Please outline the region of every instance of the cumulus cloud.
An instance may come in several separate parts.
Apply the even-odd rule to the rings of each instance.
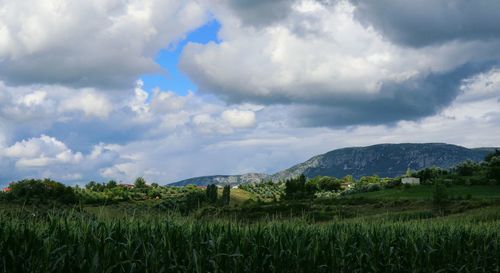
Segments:
[[[229,123],[232,127],[237,128],[247,128],[255,126],[256,121],[255,114],[255,113],[251,111],[234,109],[229,109],[231,110],[225,110],[221,115],[223,120]]]
[[[52,137],[43,135],[38,138],[33,138],[17,142],[13,145],[4,149],[3,155],[8,158],[12,158],[16,160],[16,167],[22,168],[43,167],[50,165],[65,164],[75,164],[80,162],[82,158],[82,153],[75,153],[68,149],[65,144]]]
[[[198,85],[201,91],[212,93],[231,103],[251,102],[270,105],[289,104],[300,109],[296,114],[303,125],[314,126],[334,126],[393,123],[402,120],[416,120],[435,114],[451,103],[459,93],[460,80],[489,69],[500,60],[498,49],[500,41],[495,39],[483,40],[450,41],[423,48],[402,47],[388,39],[378,29],[361,23],[356,16],[358,7],[345,1],[304,1],[297,2],[289,1],[290,10],[285,17],[276,22],[257,28],[238,23],[241,19],[239,13],[226,9],[216,10],[222,23],[222,28],[219,34],[223,42],[204,44],[191,43],[184,49],[181,67]]]
[[[109,166],[110,164],[119,162],[119,158],[113,150],[113,146],[101,144],[95,145],[91,153],[86,155],[68,148],[66,144],[54,137],[41,134],[41,136],[18,141],[7,147],[0,147],[0,159],[4,162],[0,166],[2,173],[1,177],[4,183],[6,179],[18,179],[32,177],[50,177],[68,182],[81,182],[82,177],[91,178],[96,177],[95,173],[100,167]]]
[[[205,8],[197,1],[163,1],[159,0],[143,1],[139,0],[121,1],[106,0],[76,1],[64,1],[52,0],[46,1],[8,0],[2,2],[0,13],[0,79],[11,85],[46,84],[60,84],[77,87],[125,88],[130,86],[140,74],[163,71],[154,61],[154,55],[161,49],[182,38],[185,33],[203,24],[209,18]]]
[[[125,174],[131,177],[146,174],[156,178],[161,177],[161,170],[146,167],[140,162],[149,161],[148,153],[155,149],[151,145],[144,154],[132,153],[123,147],[144,142],[159,143],[180,135],[185,136],[173,147],[177,152],[189,149],[189,141],[181,145],[181,141],[192,138],[194,142],[237,134],[241,130],[247,130],[257,124],[255,112],[262,110],[261,106],[254,105],[228,106],[221,101],[209,96],[200,96],[191,92],[183,96],[156,88],[151,94],[142,89],[142,83],[138,82],[136,86],[127,92],[101,93],[89,88],[78,89],[56,86],[46,86],[10,87],[1,85],[0,132],[0,179],[48,176],[70,182],[74,182],[80,179],[103,179],[115,174],[125,180]],[[153,161],[163,156],[159,153],[151,156]]]
[[[118,179],[128,183],[140,175],[151,181],[165,183],[194,176],[251,172],[272,173],[331,149],[388,142],[446,142],[468,146],[497,146],[500,124],[500,83],[497,3],[489,0],[472,4],[467,1],[423,1],[305,0],[249,1],[245,0],[209,1],[115,0],[78,2],[7,0],[0,9],[0,182],[31,177],[49,177],[71,183],[84,183],[90,180]],[[180,67],[199,88],[182,96],[169,90],[146,91],[138,75],[162,70],[153,60],[158,50],[175,45],[178,40],[213,16],[220,24],[217,41],[205,44],[189,43],[183,50]]]
[[[91,90],[84,90],[62,101],[60,107],[60,111],[64,112],[69,111],[82,111],[87,117],[93,116],[102,118],[107,117],[109,113],[113,107],[109,100],[108,100],[106,96],[97,93]]]
[[[50,177],[73,183],[85,183],[91,179],[101,181],[114,178],[128,183],[138,176],[145,176],[148,181],[155,181],[163,184],[190,177],[214,174],[235,174],[247,172],[262,172],[273,173],[316,155],[336,148],[374,144],[384,142],[430,142],[441,141],[472,147],[497,145],[500,123],[499,116],[500,74],[495,68],[463,80],[457,100],[439,114],[416,121],[400,121],[391,126],[381,125],[369,125],[332,128],[310,128],[306,130],[290,125],[297,118],[289,115],[290,107],[270,106],[263,107],[255,105],[226,106],[222,102],[192,94],[184,96],[172,95],[166,91],[158,91],[157,97],[167,106],[172,104],[164,100],[182,101],[182,108],[168,112],[169,106],[148,118],[152,120],[139,120],[144,125],[141,137],[131,138],[120,144],[107,143],[89,144],[91,150],[84,151],[70,147],[71,139],[63,134],[59,137],[43,135],[0,145],[0,168],[3,182],[8,178],[41,177]],[[133,112],[129,104],[135,93],[132,89],[128,98],[123,98],[122,108],[112,111],[106,119],[99,118],[101,131],[114,132],[112,125],[119,122],[118,117],[125,117],[130,123],[138,113]],[[256,122],[251,128],[234,128],[222,117],[227,113],[244,113],[250,109],[254,111]],[[143,101],[145,112],[154,113],[154,94]],[[76,119],[80,131],[72,129],[74,133],[88,135],[89,128]],[[176,127],[165,127],[159,120],[172,119],[178,121]],[[184,112],[186,119],[170,116]],[[465,129],[475,134],[463,133]]]

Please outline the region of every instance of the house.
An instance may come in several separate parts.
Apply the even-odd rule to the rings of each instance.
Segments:
[[[7,187],[5,189],[4,187],[2,191],[5,193],[12,191],[11,190],[11,188]]]
[[[401,180],[402,184],[417,185],[421,184],[420,183],[420,179],[419,178],[411,177],[403,177]]]
[[[128,189],[132,189],[136,187],[132,184],[118,184],[118,186],[124,188]]]

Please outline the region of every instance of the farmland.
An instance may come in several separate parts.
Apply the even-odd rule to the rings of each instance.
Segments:
[[[306,269],[310,272],[403,272],[410,268],[412,272],[498,272],[500,265],[500,213],[498,209],[487,208],[472,211],[460,217],[447,217],[431,219],[389,218],[373,220],[358,218],[319,225],[300,219],[246,224],[222,220],[210,221],[196,221],[191,218],[178,218],[174,216],[155,217],[151,215],[131,216],[120,219],[110,219],[102,215],[89,214],[75,210],[42,212],[21,210],[8,212],[3,211],[1,215],[0,235],[1,271],[6,272],[302,272]]]
[[[187,215],[177,210],[167,210],[157,206],[162,200],[149,200],[101,205],[68,205],[56,208],[50,204],[38,206],[5,204],[0,206],[0,272],[305,272],[405,272],[409,269],[413,272],[500,272],[500,206],[497,186],[450,187],[448,191],[464,197],[466,192],[473,193],[470,199],[449,201],[449,212],[443,215],[434,213],[430,201],[432,194],[429,186],[416,186],[408,189],[394,189],[350,195],[344,198],[327,201],[304,200],[274,201],[250,201],[255,196],[240,189],[232,191],[232,203],[229,207],[204,206]]]
[[[499,161],[473,166],[472,172],[446,171],[431,169],[414,174],[422,179],[422,185],[403,185],[400,178],[363,177],[356,181],[351,177],[340,178],[320,176],[308,180],[304,175],[278,183],[265,182],[243,185],[238,188],[210,186],[205,187],[190,185],[181,187],[161,186],[155,183],[149,186],[143,178],[137,178],[133,186],[120,185],[113,181],[102,183],[89,182],[84,188],[72,187],[50,180],[25,180],[11,183],[8,191],[0,194],[0,272],[249,272],[500,272],[500,187],[490,175]],[[469,165],[464,165],[465,170],[471,169]]]

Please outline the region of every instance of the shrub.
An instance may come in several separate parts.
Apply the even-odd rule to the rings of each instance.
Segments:
[[[341,195],[335,191],[322,191],[320,192],[316,192],[314,196],[315,196],[316,199],[323,200],[327,200],[336,199]]]
[[[26,179],[18,182],[14,182],[9,185],[10,191],[6,194],[6,198],[13,201],[21,201],[45,203],[47,201],[56,201],[67,204],[74,203],[78,200],[73,188],[72,188],[61,183],[48,179],[41,180],[33,179]]]

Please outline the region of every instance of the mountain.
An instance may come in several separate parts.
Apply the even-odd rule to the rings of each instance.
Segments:
[[[260,173],[247,173],[249,174],[235,175],[222,175],[206,176],[191,178],[170,184],[168,185],[177,186],[183,186],[187,185],[192,184],[199,186],[206,186],[210,184],[228,185],[235,185],[247,183],[258,183],[264,180],[269,179],[269,175]]]
[[[405,143],[403,144],[380,144],[371,146],[346,148],[331,151],[321,155],[316,156],[304,162],[272,175],[272,180],[277,181],[297,176],[303,173],[307,177],[314,177],[319,175],[341,177],[348,175],[358,178],[362,176],[375,175],[382,177],[396,177],[404,174],[408,168],[415,170],[419,170],[428,167],[439,167],[445,169],[451,168],[464,161],[469,160],[480,162],[494,148],[486,148],[470,149],[455,145],[439,143],[413,144]]]
[[[334,150],[321,155],[317,155],[306,161],[272,175],[255,173],[239,175],[228,175],[208,176],[189,179],[170,184],[180,186],[190,184],[200,185],[217,184],[230,184],[255,183],[265,180],[279,181],[298,176],[303,173],[307,177],[311,178],[319,175],[341,177],[348,175],[358,178],[362,176],[375,175],[382,177],[396,177],[404,174],[408,168],[418,170],[428,167],[437,167],[449,169],[466,160],[480,161],[496,148],[480,148],[470,149],[455,145],[440,143],[428,143],[422,144],[404,143],[402,144],[381,144],[364,147],[353,147]]]

